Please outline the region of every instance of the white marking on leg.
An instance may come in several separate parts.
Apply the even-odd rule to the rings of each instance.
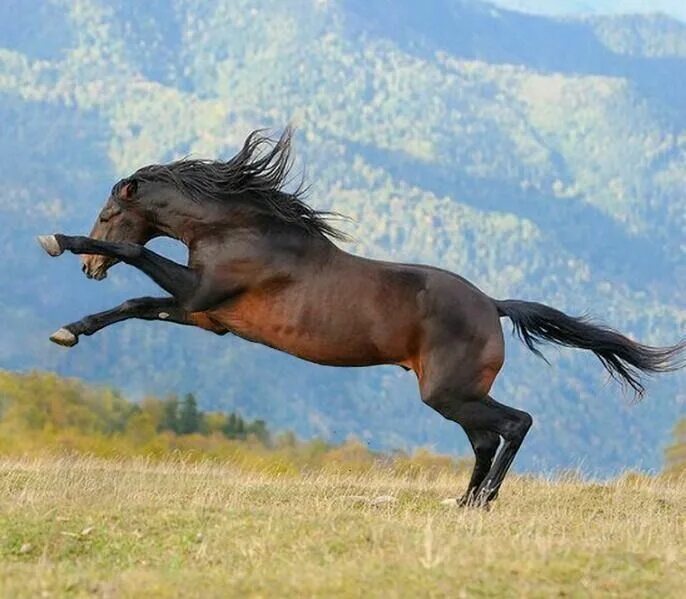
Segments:
[[[159,318],[163,320],[165,320],[169,318],[169,313],[165,312],[160,312],[158,315]]]

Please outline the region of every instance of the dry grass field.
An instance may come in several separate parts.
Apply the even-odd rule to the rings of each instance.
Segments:
[[[415,474],[402,475],[378,468],[364,474],[337,473],[294,475],[244,472],[228,464],[104,460],[100,459],[44,457],[0,459],[0,587],[3,597],[101,596],[106,597],[585,597],[682,597],[686,583],[686,480],[628,475],[608,484],[590,484],[573,478],[551,481],[513,476],[490,512],[441,504],[465,485],[462,475],[440,475],[431,480]]]

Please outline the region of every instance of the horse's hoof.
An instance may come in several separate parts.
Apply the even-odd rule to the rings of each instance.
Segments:
[[[50,336],[50,340],[55,343],[62,346],[68,347],[72,347],[78,343],[78,337],[66,328],[61,328]]]
[[[490,511],[490,502],[473,494],[469,494],[453,500],[452,506],[453,504],[460,508],[469,508],[482,509],[486,511]],[[441,502],[445,505],[449,505],[447,502],[448,500]]]
[[[60,245],[55,235],[39,235],[37,239],[42,248],[52,257],[56,257],[62,254],[63,250]]]

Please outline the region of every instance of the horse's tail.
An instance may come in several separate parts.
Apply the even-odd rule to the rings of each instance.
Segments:
[[[590,350],[595,354],[613,378],[631,387],[639,398],[644,394],[644,388],[639,373],[653,374],[673,371],[686,366],[686,339],[671,347],[652,347],[635,342],[611,328],[595,323],[587,317],[571,317],[560,311],[539,303],[516,300],[495,301],[500,316],[511,318],[514,330],[531,351],[545,359],[536,347],[540,341],[549,341],[566,346]]]

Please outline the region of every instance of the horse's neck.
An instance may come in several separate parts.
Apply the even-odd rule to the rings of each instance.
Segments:
[[[188,203],[181,206],[167,207],[162,210],[157,210],[153,216],[158,235],[176,239],[185,244],[189,249],[198,241],[208,236],[211,231],[220,231],[224,228],[230,228],[230,220],[228,216],[219,211],[209,209],[199,204]]]
[[[189,242],[182,240],[188,246],[190,261],[198,264],[210,262],[221,259],[289,264],[293,267],[329,259],[333,254],[342,252],[331,241],[322,236],[312,236],[295,227],[271,228],[230,225],[219,227],[215,226],[203,230],[199,229]]]
[[[168,203],[157,208],[151,216],[156,225],[158,235],[169,237],[181,241],[192,251],[198,247],[207,248],[216,245],[227,249],[231,246],[244,246],[251,243],[262,250],[267,247],[270,253],[295,253],[305,260],[309,257],[315,257],[336,249],[332,242],[323,236],[310,235],[294,224],[285,223],[261,212],[238,203],[231,207],[212,202],[204,203],[182,202],[184,203]]]

